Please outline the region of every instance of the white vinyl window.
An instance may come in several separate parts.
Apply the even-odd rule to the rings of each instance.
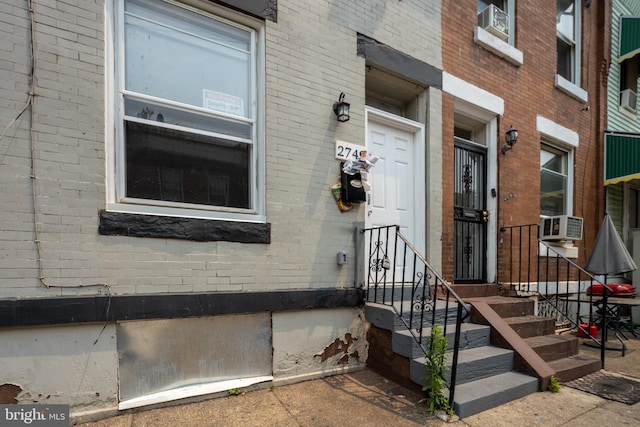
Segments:
[[[580,38],[581,4],[580,0],[557,0],[556,21],[557,49],[557,74],[569,82],[577,86],[580,86]]]
[[[571,175],[569,158],[571,153],[548,145],[542,144],[540,152],[540,215],[545,216],[552,216],[569,214],[569,202],[572,192],[570,179]]]
[[[264,221],[263,183],[264,179],[261,94],[263,38],[261,24],[245,17],[237,17],[224,10],[224,16],[219,16],[209,4],[203,3],[207,10],[200,10],[170,1],[113,0],[114,32],[113,59],[114,73],[113,156],[111,160],[112,182],[110,209],[130,212],[225,219]]]

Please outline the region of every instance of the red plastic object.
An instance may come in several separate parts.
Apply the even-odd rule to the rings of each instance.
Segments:
[[[595,324],[590,326],[589,325],[588,323],[583,323],[579,325],[585,330],[589,330],[589,335],[591,338],[595,338],[597,334],[597,327]],[[577,332],[577,336],[580,337],[587,337],[587,333],[582,330],[583,329],[578,329]]]
[[[636,294],[636,288],[630,284],[620,283],[616,284],[607,284],[607,287],[612,290],[607,292],[607,296],[630,297],[634,297]],[[588,287],[586,291],[586,295],[603,295],[603,284],[595,284]]]

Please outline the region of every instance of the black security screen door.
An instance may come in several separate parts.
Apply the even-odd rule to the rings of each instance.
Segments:
[[[458,283],[482,283],[486,281],[486,224],[489,218],[486,210],[486,149],[456,138],[455,143],[455,162],[454,171],[455,175],[454,192],[454,281]]]

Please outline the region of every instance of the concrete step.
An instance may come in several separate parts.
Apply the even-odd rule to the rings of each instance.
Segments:
[[[365,303],[365,316],[368,321],[375,326],[384,329],[392,331],[397,330],[405,330],[406,326],[409,322],[408,316],[410,304],[408,302],[404,302],[401,307],[399,303],[393,307],[386,305],[371,303]],[[443,324],[446,318],[448,323],[454,323],[456,318],[457,308],[457,304],[453,303],[447,304],[441,301],[436,301],[435,314],[436,324]],[[420,322],[420,312],[414,312],[414,319],[411,323],[413,327],[417,329]],[[425,313],[425,319],[424,323],[430,325],[432,320],[432,313]],[[395,313],[403,309],[404,321]]]
[[[512,371],[513,365],[513,351],[492,346],[479,347],[462,350],[459,352],[456,376],[456,384],[461,384]],[[412,381],[424,387],[427,382],[425,378],[429,373],[425,363],[427,358],[421,357],[410,360],[410,373]],[[449,383],[451,371],[450,368],[452,363],[451,354],[449,354],[447,360],[448,368],[446,379]]]
[[[584,376],[597,371],[601,369],[601,360],[592,358],[582,355],[571,356],[549,362],[549,366],[556,372],[555,377],[561,382],[567,382]]]
[[[521,316],[533,315],[535,307],[533,300],[528,298],[517,298],[497,296],[490,296],[488,297],[479,297],[465,298],[464,302],[474,302],[472,301],[484,302],[490,306],[500,317],[505,318]],[[470,321],[478,323],[472,317]]]
[[[506,323],[522,338],[527,338],[536,336],[551,335],[555,333],[555,318],[550,318],[540,317],[532,315],[523,315],[525,316],[503,318]]]
[[[556,360],[578,354],[579,339],[574,336],[564,335],[553,335],[536,336],[523,339],[531,348],[547,362]]]
[[[516,372],[510,372],[458,385],[456,385],[453,409],[460,418],[464,418],[519,398],[538,391],[538,379]]]
[[[469,323],[462,323],[460,335],[460,349],[477,347],[489,345],[490,337],[490,327],[488,326]],[[424,356],[424,352],[408,330],[407,329],[393,331],[392,348],[395,353],[411,359]],[[447,326],[447,332],[448,348],[452,350],[455,340],[455,324]],[[431,328],[423,328],[423,342],[426,342],[431,332]]]

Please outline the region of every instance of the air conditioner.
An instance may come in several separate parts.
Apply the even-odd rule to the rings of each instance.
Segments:
[[[634,113],[636,112],[637,100],[637,95],[633,90],[629,89],[624,89],[626,90],[621,91],[620,98],[620,107],[625,109]]]
[[[561,215],[559,216],[542,217],[540,224],[540,240],[582,240],[583,220],[582,218],[565,215]]]
[[[507,41],[509,36],[509,15],[499,8],[492,4],[491,4],[478,14],[478,26],[504,41]]]

